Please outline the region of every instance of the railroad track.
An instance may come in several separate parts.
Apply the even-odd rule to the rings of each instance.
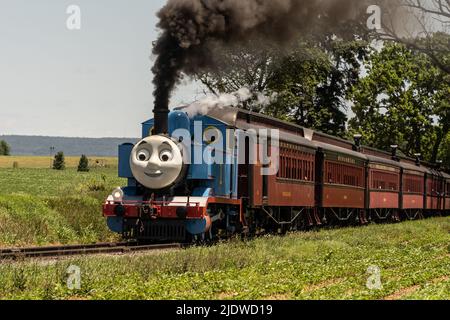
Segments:
[[[87,245],[52,246],[46,247],[16,248],[4,249],[0,249],[0,260],[15,260],[27,258],[45,258],[58,257],[82,255],[86,255],[105,254],[142,252],[156,250],[173,249],[177,249],[185,247],[184,245],[179,243],[167,244],[145,245],[141,245],[134,243],[106,243]]]

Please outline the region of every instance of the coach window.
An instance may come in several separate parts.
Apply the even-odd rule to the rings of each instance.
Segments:
[[[327,182],[330,184],[343,185],[357,187],[362,187],[363,168],[361,168],[340,163],[328,162],[326,165],[326,172]]]
[[[399,176],[398,174],[394,174],[381,171],[373,171],[372,174],[372,189],[375,190],[396,191],[398,191],[399,187]]]
[[[313,181],[314,156],[306,152],[302,152],[299,146],[288,144],[283,143],[280,147],[280,167],[277,176],[280,179],[285,179],[299,181]]]
[[[403,188],[405,192],[410,193],[423,193],[423,181],[422,177],[418,176],[406,176],[404,180],[404,186]]]

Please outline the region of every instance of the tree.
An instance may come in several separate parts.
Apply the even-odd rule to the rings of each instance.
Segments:
[[[439,152],[439,159],[443,161],[443,169],[444,169],[450,172],[450,135],[449,133],[442,143],[442,146]]]
[[[419,152],[423,155],[424,159],[432,162],[436,162],[442,142],[449,133],[449,86],[443,79],[446,75],[436,67],[426,55],[412,51],[402,45],[390,43],[379,52],[373,53],[366,67],[368,75],[364,77],[354,86],[351,96],[355,116],[349,123],[351,133],[362,133],[365,139],[365,143],[376,148],[389,150],[391,144],[398,144],[402,152],[410,157]]]
[[[9,156],[10,154],[10,147],[6,141],[2,140],[0,142],[0,156]]]
[[[55,156],[54,158],[53,167],[54,170],[65,170],[65,160],[64,153],[62,152],[58,152]]]
[[[265,105],[250,102],[245,108],[260,112],[307,127],[335,135],[341,136],[345,135],[347,116],[347,106],[346,99],[350,88],[358,80],[361,67],[365,58],[369,53],[369,45],[361,38],[353,37],[349,39],[338,38],[332,35],[324,35],[319,38],[315,37],[305,37],[287,49],[269,46],[262,47],[252,42],[239,48],[225,48],[216,51],[222,55],[218,58],[221,62],[216,69],[201,73],[196,76],[213,94],[228,93],[236,91],[243,87],[247,87],[252,91],[272,98],[269,104]]]
[[[86,155],[82,155],[79,162],[78,168],[78,172],[88,172],[90,171],[89,166],[89,161]]]
[[[287,120],[306,127],[311,128],[335,135],[343,135],[345,131],[346,115],[345,105],[341,103],[346,90],[338,91],[345,86],[341,71],[337,69],[329,55],[320,48],[312,48],[308,50],[312,56],[306,60],[301,53],[296,52],[287,57],[281,62],[269,84],[270,90],[277,93],[277,99],[267,108],[266,112],[273,116]]]
[[[318,130],[329,134],[343,137],[346,131],[347,113],[347,97],[350,89],[358,81],[362,65],[370,50],[367,42],[360,39],[345,40],[330,38],[318,44],[307,44],[310,59],[306,59],[301,55],[295,54],[288,57],[283,61],[282,67],[278,69],[270,87],[274,92],[278,92],[279,99],[272,105],[276,117],[279,110],[290,116],[288,120],[303,126]]]
[[[448,153],[450,145],[449,146],[450,138],[450,80],[445,82],[441,82],[440,86],[441,88],[438,93],[438,98],[434,109],[435,113],[435,118],[437,121],[437,125],[435,126],[436,136],[436,140],[433,147],[431,161],[434,162],[437,160],[442,160],[446,159],[447,167],[450,168],[450,157]],[[442,153],[442,150],[447,148],[447,153]],[[450,78],[450,75],[446,77],[446,78]]]
[[[224,93],[228,93],[235,92],[244,87],[249,89],[254,92],[267,93],[267,87],[276,67],[280,62],[283,55],[276,46],[268,44],[262,46],[258,40],[250,40],[245,45],[236,47],[222,46],[213,50],[216,56],[214,60],[221,61],[211,70],[202,70],[194,76],[198,80],[205,86],[210,93],[217,95]]]
[[[450,76],[450,0],[401,0],[401,6],[394,9],[384,16],[383,28],[378,34],[378,39],[394,41],[403,44],[410,49],[426,54],[437,68]],[[449,77],[445,80],[450,82]]]

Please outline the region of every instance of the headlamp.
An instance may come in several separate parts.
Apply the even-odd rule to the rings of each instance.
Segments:
[[[112,194],[112,196],[114,200],[114,202],[122,202],[123,200],[124,194],[123,190],[119,187],[120,188],[115,189]]]

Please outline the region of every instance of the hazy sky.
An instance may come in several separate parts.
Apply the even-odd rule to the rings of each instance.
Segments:
[[[14,134],[93,137],[137,137],[140,133],[140,123],[152,116],[153,103],[151,78],[151,43],[158,37],[156,13],[165,0],[11,0],[0,0],[0,134]],[[199,97],[199,86],[187,83],[178,89],[172,101],[172,107],[184,102],[190,102]],[[78,5],[81,9],[81,30],[69,31],[66,26],[68,5]]]
[[[0,135],[9,134],[96,137],[136,137],[140,135],[140,122],[152,117],[153,101],[152,92],[151,53],[152,43],[158,36],[156,14],[166,1],[160,0],[0,0]],[[172,100],[172,107],[191,102],[202,96],[202,87],[192,83],[186,83],[178,88]],[[66,24],[69,16],[66,11],[71,4],[81,7],[81,30],[70,31]]]

